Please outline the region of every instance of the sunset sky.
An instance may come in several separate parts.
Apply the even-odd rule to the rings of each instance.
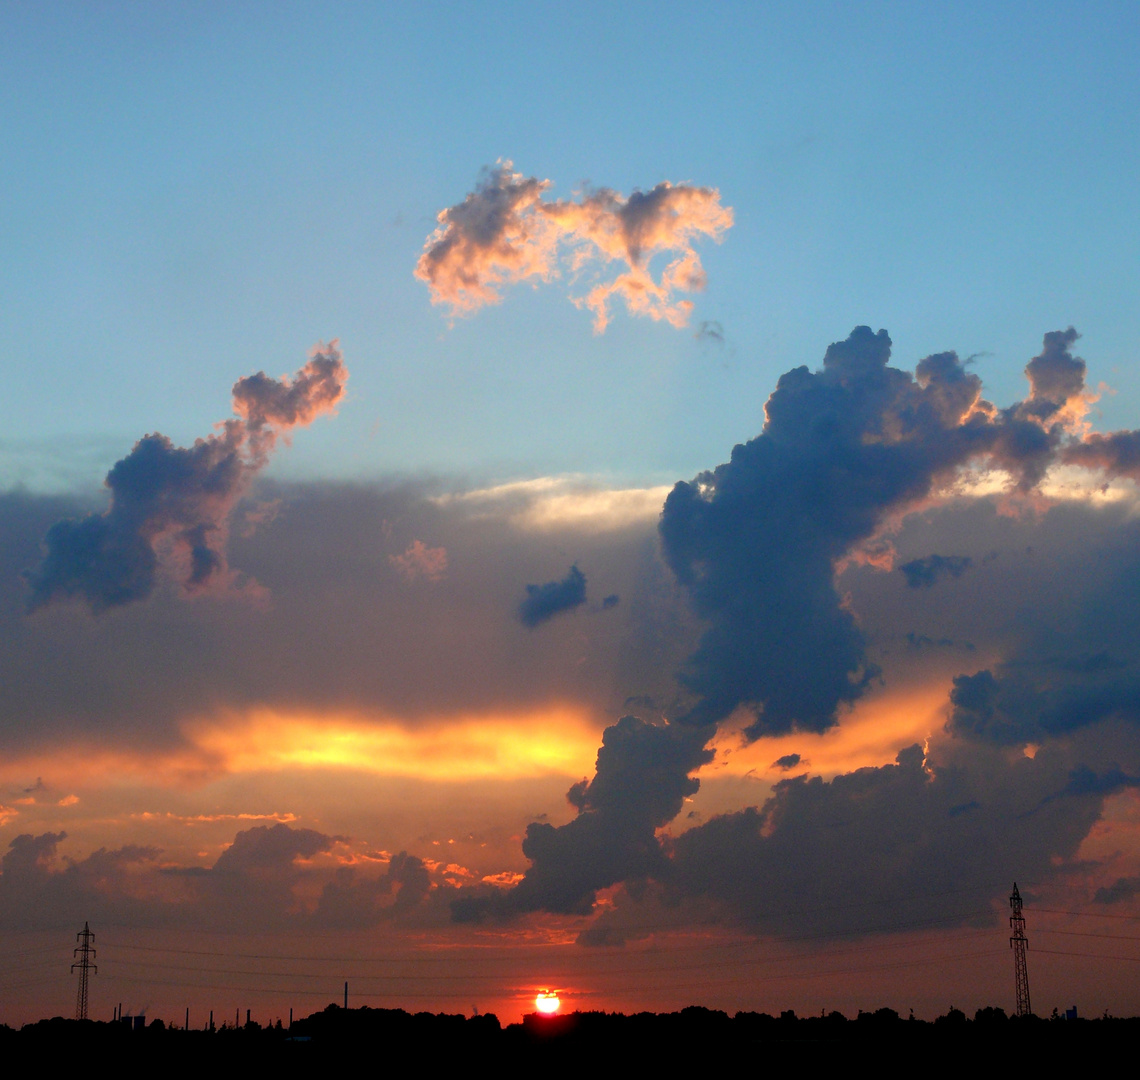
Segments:
[[[546,989],[567,1009],[910,1010],[921,1016],[1014,1002],[1007,899],[1015,879],[1025,900],[1034,1011],[1140,1013],[1140,113],[1140,11],[1133,5],[685,4],[165,5],[7,4],[0,19],[0,351],[0,1023],[74,1013],[73,935],[90,921],[99,954],[90,1007],[174,1019],[301,1016],[350,992],[350,1004],[520,1017]]]

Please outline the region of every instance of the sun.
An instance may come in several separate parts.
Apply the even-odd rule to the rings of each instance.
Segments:
[[[536,1009],[542,1014],[551,1015],[557,1012],[560,1007],[560,1001],[556,992],[550,991],[539,992],[535,1000]]]

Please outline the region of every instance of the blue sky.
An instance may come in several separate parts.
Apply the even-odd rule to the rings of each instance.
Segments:
[[[242,373],[294,371],[314,341],[339,335],[353,380],[339,420],[308,432],[273,467],[287,475],[354,476],[431,471],[488,479],[573,471],[658,481],[690,475],[757,431],[776,376],[798,363],[817,364],[826,345],[862,322],[890,330],[901,366],[942,348],[981,354],[976,367],[999,404],[1023,393],[1021,370],[1047,330],[1076,324],[1091,375],[1120,391],[1102,402],[1104,428],[1127,425],[1140,407],[1128,374],[1140,335],[1134,264],[1138,245],[1137,10],[1131,5],[561,5],[45,5],[7,5],[0,59],[6,158],[0,169],[0,334],[7,373],[3,408],[5,475],[43,486],[46,442],[89,484],[145,430],[189,441],[228,414],[228,387]],[[692,317],[722,324],[725,346],[623,313],[600,338],[558,285],[509,289],[503,303],[450,326],[411,271],[439,210],[462,199],[483,167],[503,156],[565,197],[584,180],[629,192],[667,179],[717,187],[737,218],[722,245],[700,245],[710,282]]]

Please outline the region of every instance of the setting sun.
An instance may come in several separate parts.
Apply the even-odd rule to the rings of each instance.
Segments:
[[[539,1013],[550,1015],[556,1013],[560,1007],[560,1001],[556,992],[544,991],[538,994],[535,1000],[536,1008]]]

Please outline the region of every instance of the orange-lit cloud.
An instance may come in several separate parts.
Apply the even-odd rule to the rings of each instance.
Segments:
[[[845,714],[840,724],[824,733],[800,732],[748,742],[743,737],[740,729],[752,721],[745,715],[740,725],[725,725],[712,744],[717,751],[716,763],[707,770],[711,778],[751,776],[775,781],[787,774],[773,765],[773,761],[789,754],[799,754],[805,761],[790,771],[794,774],[806,772],[828,778],[860,768],[880,766],[892,762],[900,749],[926,740],[940,733],[945,722],[949,683],[939,680],[924,685],[890,689],[867,697]]]
[[[209,825],[221,822],[244,821],[271,821],[275,823],[288,824],[298,821],[297,815],[290,813],[226,813],[183,815],[168,811],[160,813],[145,811],[130,815],[134,818],[148,822],[160,822],[187,825]]]
[[[630,268],[612,281],[595,286],[579,303],[595,313],[595,332],[603,332],[608,323],[610,298],[622,298],[631,312],[682,327],[686,324],[693,305],[688,300],[675,300],[675,293],[704,290],[707,276],[692,243],[703,235],[719,241],[734,222],[731,208],[721,206],[717,190],[663,182],[648,192],[636,192],[627,199],[607,188],[585,193],[581,200],[552,203],[546,211],[562,227],[570,244],[577,245],[572,261],[576,270],[595,259],[623,262]],[[657,281],[649,272],[648,264],[656,254],[674,255]]]
[[[389,556],[389,563],[410,582],[422,578],[430,582],[438,582],[445,576],[448,565],[448,558],[446,549],[442,547],[432,548],[426,546],[423,541],[414,540],[402,554]]]
[[[530,532],[551,532],[561,529],[598,534],[656,522],[671,485],[634,488],[616,488],[601,486],[585,477],[573,475],[541,477],[458,493],[448,493],[432,497],[430,502],[443,507],[462,506],[475,518],[505,517],[513,527]]]
[[[599,724],[585,710],[569,705],[554,704],[541,710],[519,714],[446,716],[411,728],[395,719],[346,714],[318,716],[285,713],[262,709],[186,722],[182,741],[177,747],[98,750],[87,744],[60,745],[48,755],[10,756],[0,773],[0,781],[9,781],[38,770],[54,785],[82,786],[146,779],[161,786],[199,785],[224,776],[292,770],[346,770],[432,782],[505,781],[554,775],[580,778],[592,768],[597,749]],[[190,824],[224,820],[296,820],[292,814],[249,814],[174,816]],[[66,798],[56,805],[68,807],[74,803]]]
[[[502,161],[485,171],[476,188],[462,202],[440,212],[438,229],[429,237],[415,271],[416,277],[428,284],[433,303],[448,305],[453,315],[464,315],[501,300],[500,286],[526,281],[548,281],[560,274],[564,266],[576,275],[591,266],[604,268],[615,261],[628,268],[613,279],[599,283],[573,302],[594,312],[594,330],[600,334],[608,326],[610,299],[622,299],[631,313],[684,326],[693,306],[676,294],[704,289],[706,275],[693,244],[703,236],[719,241],[734,222],[731,208],[722,206],[717,189],[662,182],[648,192],[635,191],[628,199],[608,188],[587,190],[574,200],[544,201],[550,182],[514,172],[510,161]],[[670,259],[656,279],[648,266],[658,254]]]
[[[581,775],[592,766],[597,747],[597,726],[583,713],[569,706],[556,706],[529,716],[456,717],[412,729],[393,722],[378,722],[352,717],[311,718],[258,710],[244,718],[188,724],[186,734],[196,752],[219,763],[227,772],[247,772],[293,768],[344,768],[444,782],[488,778],[511,779],[552,774]]]

